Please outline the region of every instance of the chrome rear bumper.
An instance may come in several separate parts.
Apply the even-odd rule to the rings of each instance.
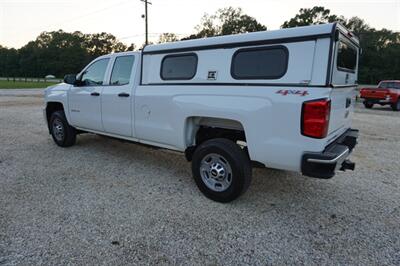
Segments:
[[[323,152],[308,152],[303,155],[302,160],[302,174],[308,176],[312,177],[328,179],[334,176],[336,171],[339,170],[343,171],[348,170],[354,170],[355,164],[347,159],[350,154],[354,148],[357,144],[358,134],[358,130],[350,129],[342,135],[332,143],[326,147]]]

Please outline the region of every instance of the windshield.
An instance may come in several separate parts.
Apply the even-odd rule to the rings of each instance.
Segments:
[[[378,88],[386,88],[384,89],[388,88],[395,89],[400,89],[400,83],[398,82],[382,82],[380,83]]]

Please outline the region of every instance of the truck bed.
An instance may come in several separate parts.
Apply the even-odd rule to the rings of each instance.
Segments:
[[[364,99],[386,99],[387,95],[391,92],[387,89],[373,88],[362,88],[360,91],[360,97]]]

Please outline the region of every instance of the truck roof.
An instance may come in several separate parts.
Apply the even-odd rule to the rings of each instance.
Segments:
[[[244,43],[253,43],[269,41],[279,42],[280,41],[284,42],[288,39],[292,39],[301,41],[301,39],[314,38],[327,38],[332,36],[336,29],[337,29],[346,34],[358,45],[358,39],[338,23],[331,23],[329,24],[324,24],[307,26],[283,29],[257,32],[222,36],[213,37],[191,40],[180,41],[146,46],[143,50],[143,53],[160,53],[169,52],[173,50],[177,50],[181,51],[188,50],[196,50],[218,48]]]

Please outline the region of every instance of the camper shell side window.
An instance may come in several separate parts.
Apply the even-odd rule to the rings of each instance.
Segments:
[[[162,60],[161,65],[160,76],[162,80],[189,80],[193,79],[196,74],[197,70],[198,60],[197,54],[193,53],[188,53],[184,54],[178,54],[166,55]]]
[[[284,46],[279,45],[277,46],[261,47],[240,49],[235,52],[232,58],[231,67],[231,74],[233,78],[238,80],[243,79],[278,79],[284,76],[287,72],[289,56],[289,50]]]

